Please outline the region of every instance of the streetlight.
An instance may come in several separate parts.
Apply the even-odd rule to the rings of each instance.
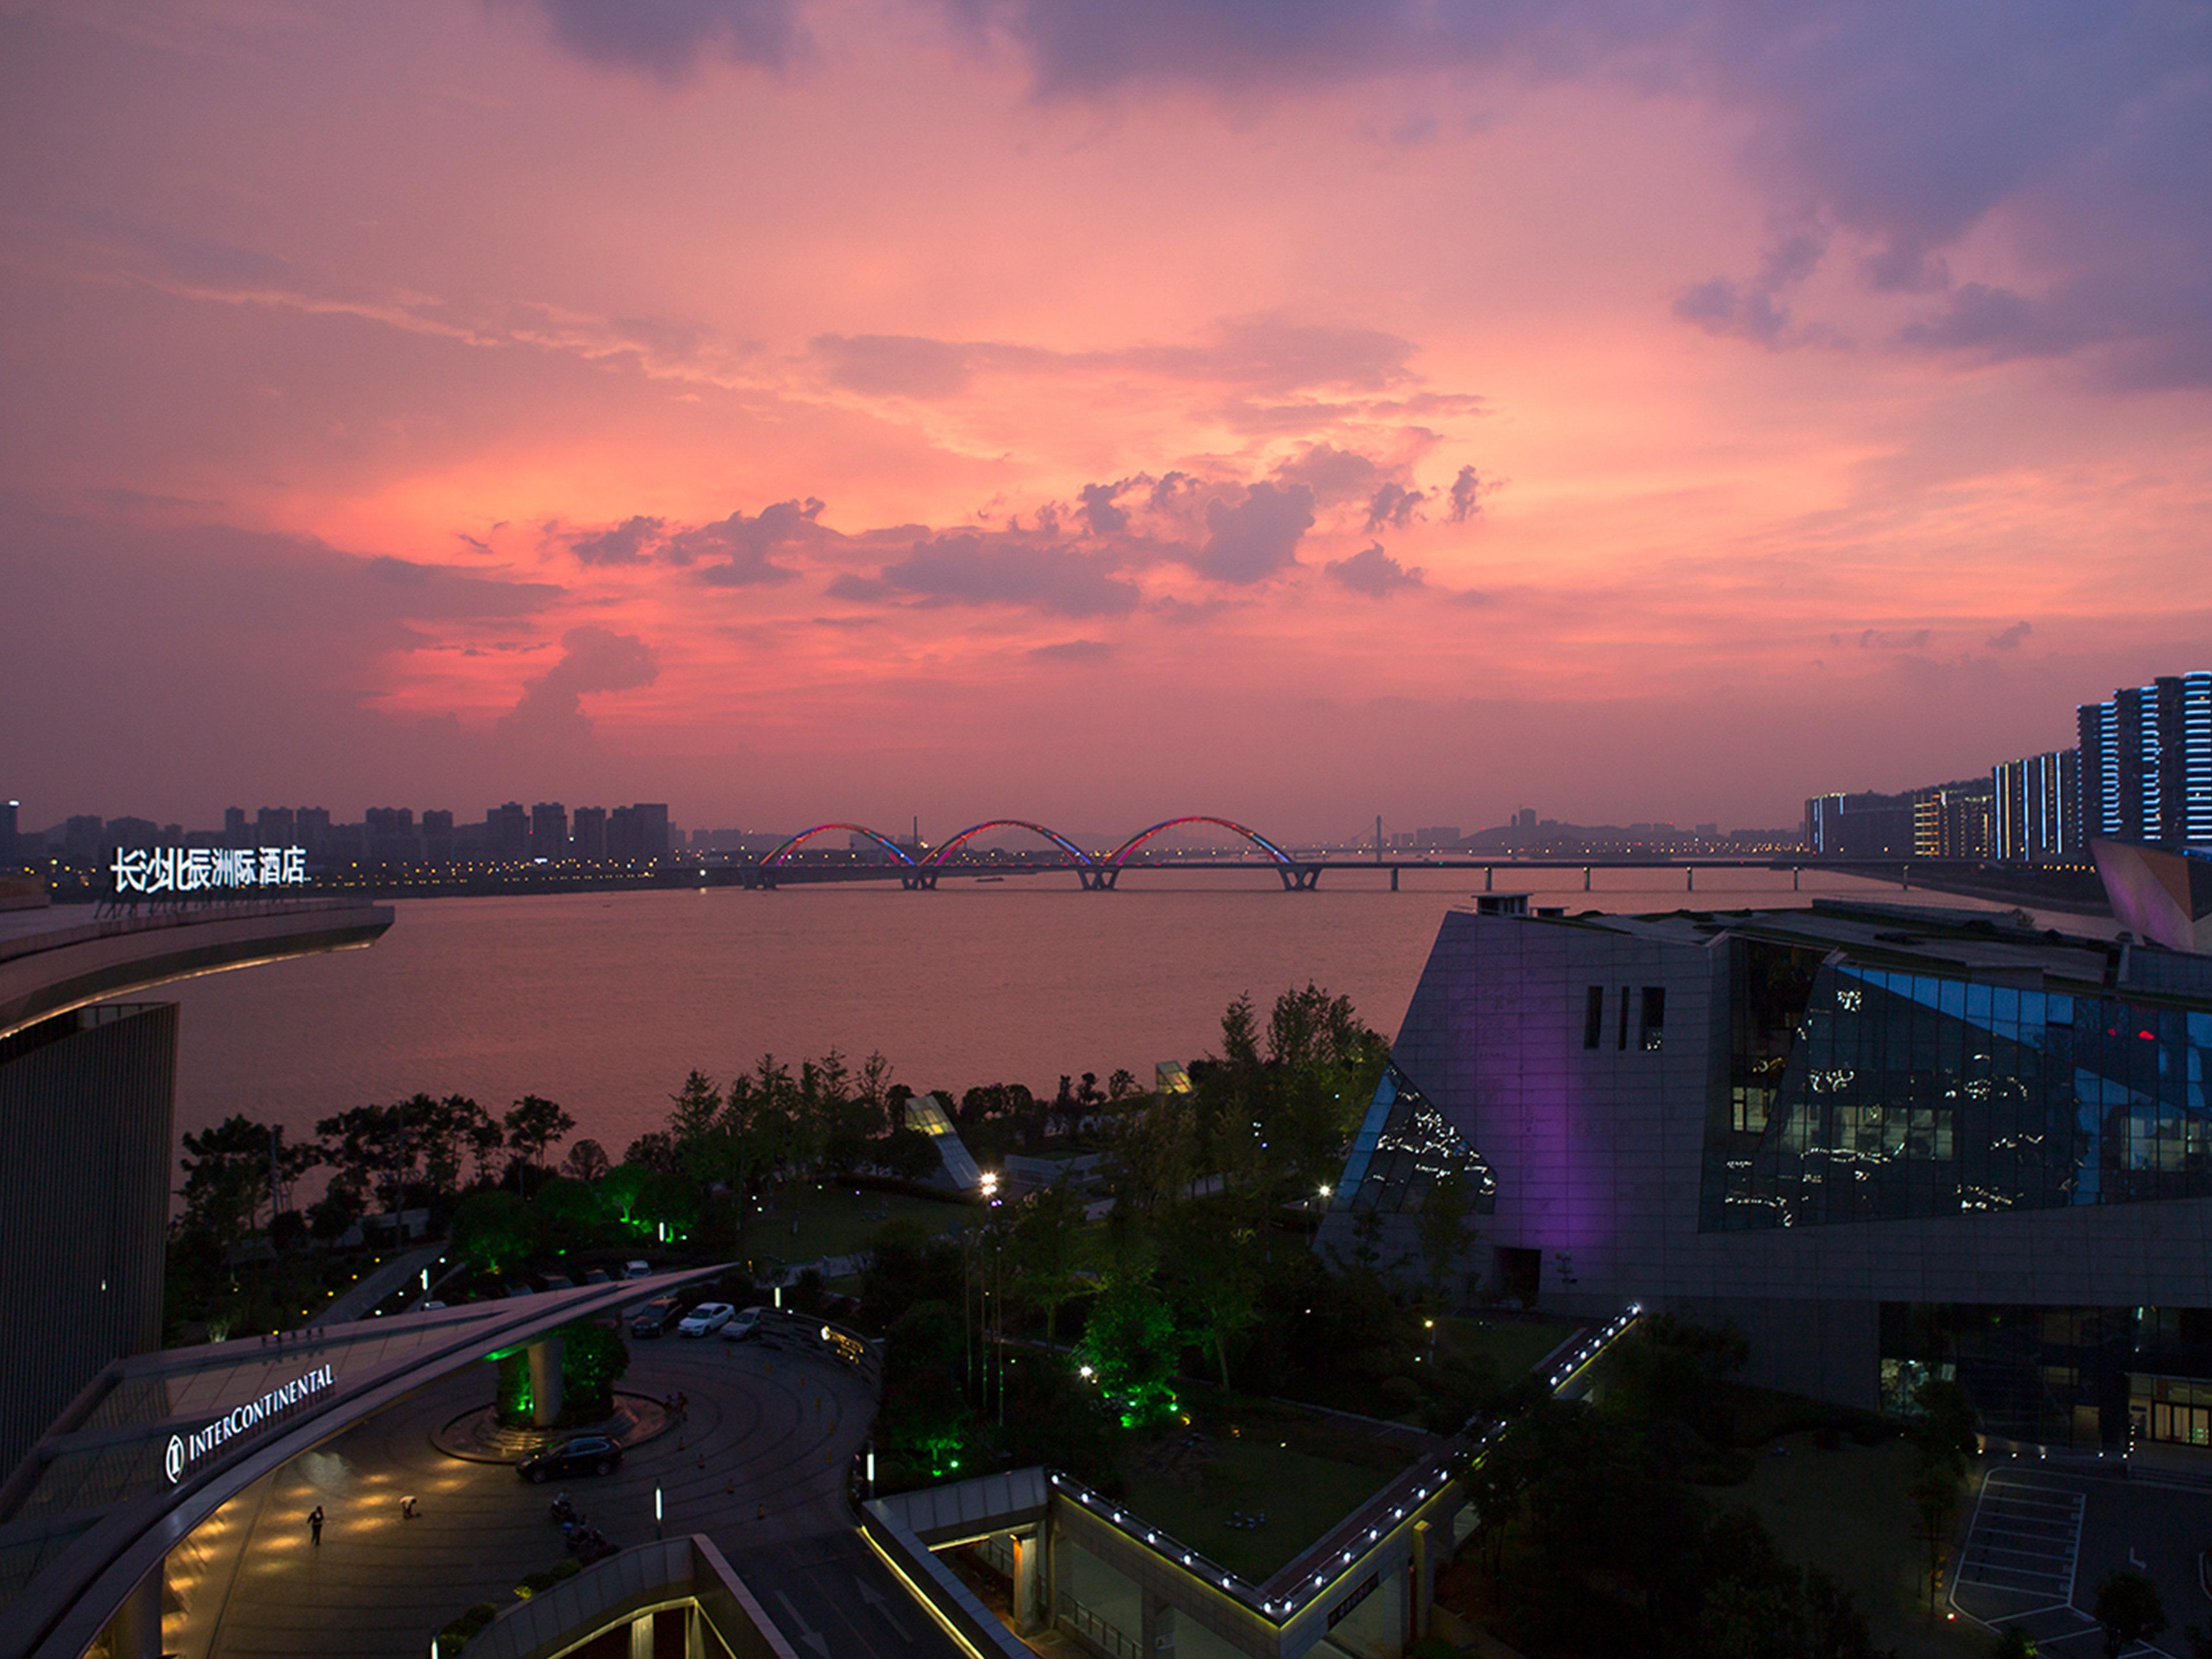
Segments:
[[[655,1492],[655,1513],[656,1539],[660,1540],[664,1537],[663,1524],[663,1489],[656,1485]]]

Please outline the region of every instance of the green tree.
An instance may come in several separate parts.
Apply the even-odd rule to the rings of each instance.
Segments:
[[[1029,1197],[1015,1208],[1012,1225],[1018,1295],[1044,1316],[1047,1346],[1056,1346],[1056,1322],[1060,1309],[1089,1287],[1082,1273],[1081,1229],[1084,1222],[1084,1203],[1061,1182]]]
[[[540,1169],[550,1147],[570,1133],[576,1126],[574,1118],[556,1103],[531,1093],[514,1102],[503,1120],[506,1144],[512,1155],[518,1190],[526,1194],[532,1176]]]
[[[529,1203],[537,1219],[538,1237],[550,1246],[561,1249],[587,1248],[595,1241],[600,1223],[601,1207],[593,1188],[570,1176],[550,1176],[540,1184]]]
[[[1224,1392],[1231,1389],[1227,1352],[1257,1318],[1261,1274],[1252,1229],[1235,1206],[1222,1201],[1180,1204],[1169,1212],[1164,1231],[1167,1285],[1182,1338],[1213,1356]]]
[[[1174,1409],[1176,1398],[1172,1386],[1179,1350],[1172,1312],[1152,1285],[1151,1272],[1127,1268],[1111,1276],[1091,1310],[1078,1354],[1125,1427],[1149,1426]]]
[[[614,1386],[627,1371],[630,1353],[617,1331],[596,1322],[582,1322],[562,1328],[562,1376],[565,1413],[576,1421],[597,1421],[612,1414]]]
[[[1415,1215],[1415,1234],[1432,1304],[1441,1311],[1455,1304],[1457,1298],[1446,1296],[1446,1285],[1470,1246],[1481,1236],[1472,1221],[1475,1195],[1473,1182],[1466,1175],[1455,1173],[1431,1181],[1419,1204]]]
[[[529,1206],[514,1194],[498,1188],[475,1192],[462,1200],[453,1221],[452,1239],[455,1252],[484,1273],[497,1277],[524,1265],[538,1248],[538,1223]]]
[[[2092,1614],[2104,1629],[2106,1659],[2117,1659],[2124,1649],[2137,1643],[2147,1643],[2166,1629],[2168,1621],[2152,1582],[2143,1575],[2128,1569],[2118,1569],[2107,1575],[2097,1588]]]

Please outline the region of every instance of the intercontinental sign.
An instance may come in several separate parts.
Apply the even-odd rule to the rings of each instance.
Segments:
[[[249,848],[118,848],[112,869],[115,893],[163,894],[216,890],[258,890],[307,884],[306,848],[295,847]]]
[[[191,1435],[172,1435],[166,1449],[165,1469],[168,1480],[175,1485],[187,1468],[216,1447],[333,1384],[333,1368],[328,1364],[313,1369],[252,1401],[239,1406]]]

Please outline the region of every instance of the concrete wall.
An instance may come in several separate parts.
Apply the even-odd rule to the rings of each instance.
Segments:
[[[155,1004],[84,1009],[43,1022],[0,1042],[0,1323],[9,1356],[0,1369],[0,1477],[13,1468],[74,1397],[110,1360],[160,1346],[172,1138],[177,1021],[175,1005]]]

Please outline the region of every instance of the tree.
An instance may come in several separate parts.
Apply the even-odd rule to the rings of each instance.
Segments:
[[[562,1370],[565,1413],[578,1421],[596,1421],[612,1414],[614,1385],[627,1370],[630,1354],[617,1332],[596,1322],[583,1322],[562,1328]]]
[[[519,1189],[526,1187],[528,1176],[540,1165],[551,1146],[566,1137],[576,1127],[574,1119],[555,1102],[528,1093],[514,1102],[503,1119],[506,1143],[511,1152]]]
[[[562,1248],[589,1246],[599,1227],[601,1210],[594,1190],[576,1178],[555,1175],[542,1182],[530,1203],[537,1218],[538,1232],[546,1243]]]
[[[2106,1659],[2117,1659],[2124,1649],[2137,1643],[2147,1643],[2166,1629],[2168,1621],[2152,1582],[2142,1574],[2124,1568],[2111,1572],[2098,1586],[2092,1614],[2104,1629]]]
[[[238,1242],[258,1226],[264,1207],[276,1205],[297,1176],[320,1159],[320,1150],[313,1145],[286,1146],[282,1129],[234,1114],[216,1127],[182,1136],[184,1174],[182,1229],[200,1233],[223,1249]]]
[[[596,1139],[586,1138],[576,1141],[570,1148],[563,1164],[569,1176],[587,1184],[595,1184],[608,1173],[611,1164],[606,1151]]]
[[[495,1278],[524,1264],[535,1250],[538,1243],[538,1223],[529,1206],[514,1194],[498,1189],[474,1192],[462,1200],[455,1214],[451,1237],[455,1252],[480,1270]]]
[[[1084,1205],[1062,1182],[1028,1197],[1015,1211],[1013,1225],[1018,1295],[1044,1314],[1047,1346],[1056,1346],[1056,1322],[1059,1309],[1088,1287],[1081,1273],[1080,1230],[1084,1218]]]
[[[405,1206],[406,1188],[415,1175],[425,1130],[431,1126],[426,1115],[410,1116],[404,1103],[388,1106],[367,1104],[317,1121],[322,1159],[335,1170],[334,1180],[342,1181],[365,1201],[371,1194],[379,1197],[386,1213],[396,1213]]]
[[[1481,1236],[1471,1221],[1475,1197],[1473,1184],[1464,1174],[1455,1173],[1432,1180],[1418,1208],[1415,1218],[1415,1232],[1432,1303],[1441,1310],[1457,1301],[1445,1295],[1447,1281],[1471,1244]]]

